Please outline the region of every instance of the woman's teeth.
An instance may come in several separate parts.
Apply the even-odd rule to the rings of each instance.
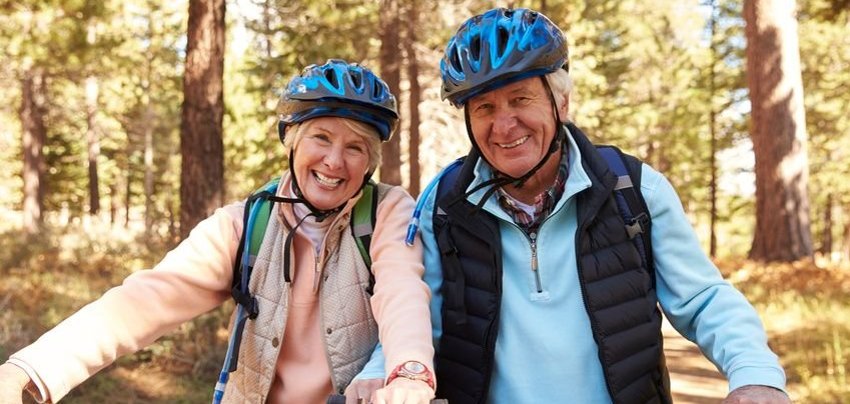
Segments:
[[[333,178],[325,176],[317,172],[314,172],[314,175],[318,182],[324,185],[329,186],[335,186],[339,184],[343,180],[340,178]]]

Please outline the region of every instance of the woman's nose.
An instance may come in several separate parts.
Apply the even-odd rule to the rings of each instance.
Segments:
[[[341,167],[343,162],[343,148],[335,146],[330,148],[323,158],[323,163],[328,167],[334,169]]]

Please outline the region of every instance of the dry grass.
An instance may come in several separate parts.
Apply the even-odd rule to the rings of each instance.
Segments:
[[[848,377],[850,354],[850,269],[845,265],[817,265],[809,260],[788,264],[771,264],[767,265],[746,261],[719,263],[724,275],[743,292],[758,310],[769,333],[771,346],[779,355],[787,374],[789,387],[793,397],[799,402],[814,403],[850,403],[850,381]]]

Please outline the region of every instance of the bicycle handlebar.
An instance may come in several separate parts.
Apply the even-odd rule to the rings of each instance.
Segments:
[[[344,395],[337,394],[333,394],[328,397],[326,404],[345,404],[345,399],[346,399]],[[448,404],[448,400],[444,399],[433,399],[429,402],[432,404]],[[368,404],[367,399],[363,398],[359,398],[357,404]]]

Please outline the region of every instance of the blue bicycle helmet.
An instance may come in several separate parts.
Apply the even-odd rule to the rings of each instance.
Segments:
[[[396,99],[390,91],[387,84],[366,67],[336,59],[329,59],[324,65],[308,65],[300,74],[293,77],[282,94],[277,110],[279,115],[278,132],[281,142],[285,139],[286,127],[320,116],[333,116],[354,119],[373,126],[377,129],[381,141],[388,141],[398,124],[398,116]]]
[[[440,67],[443,84],[441,93],[443,101],[447,99],[457,107],[461,107],[471,97],[509,83],[529,77],[547,74],[562,68],[568,70],[568,47],[563,32],[544,15],[533,10],[497,8],[471,18],[465,22],[448,42]]]

